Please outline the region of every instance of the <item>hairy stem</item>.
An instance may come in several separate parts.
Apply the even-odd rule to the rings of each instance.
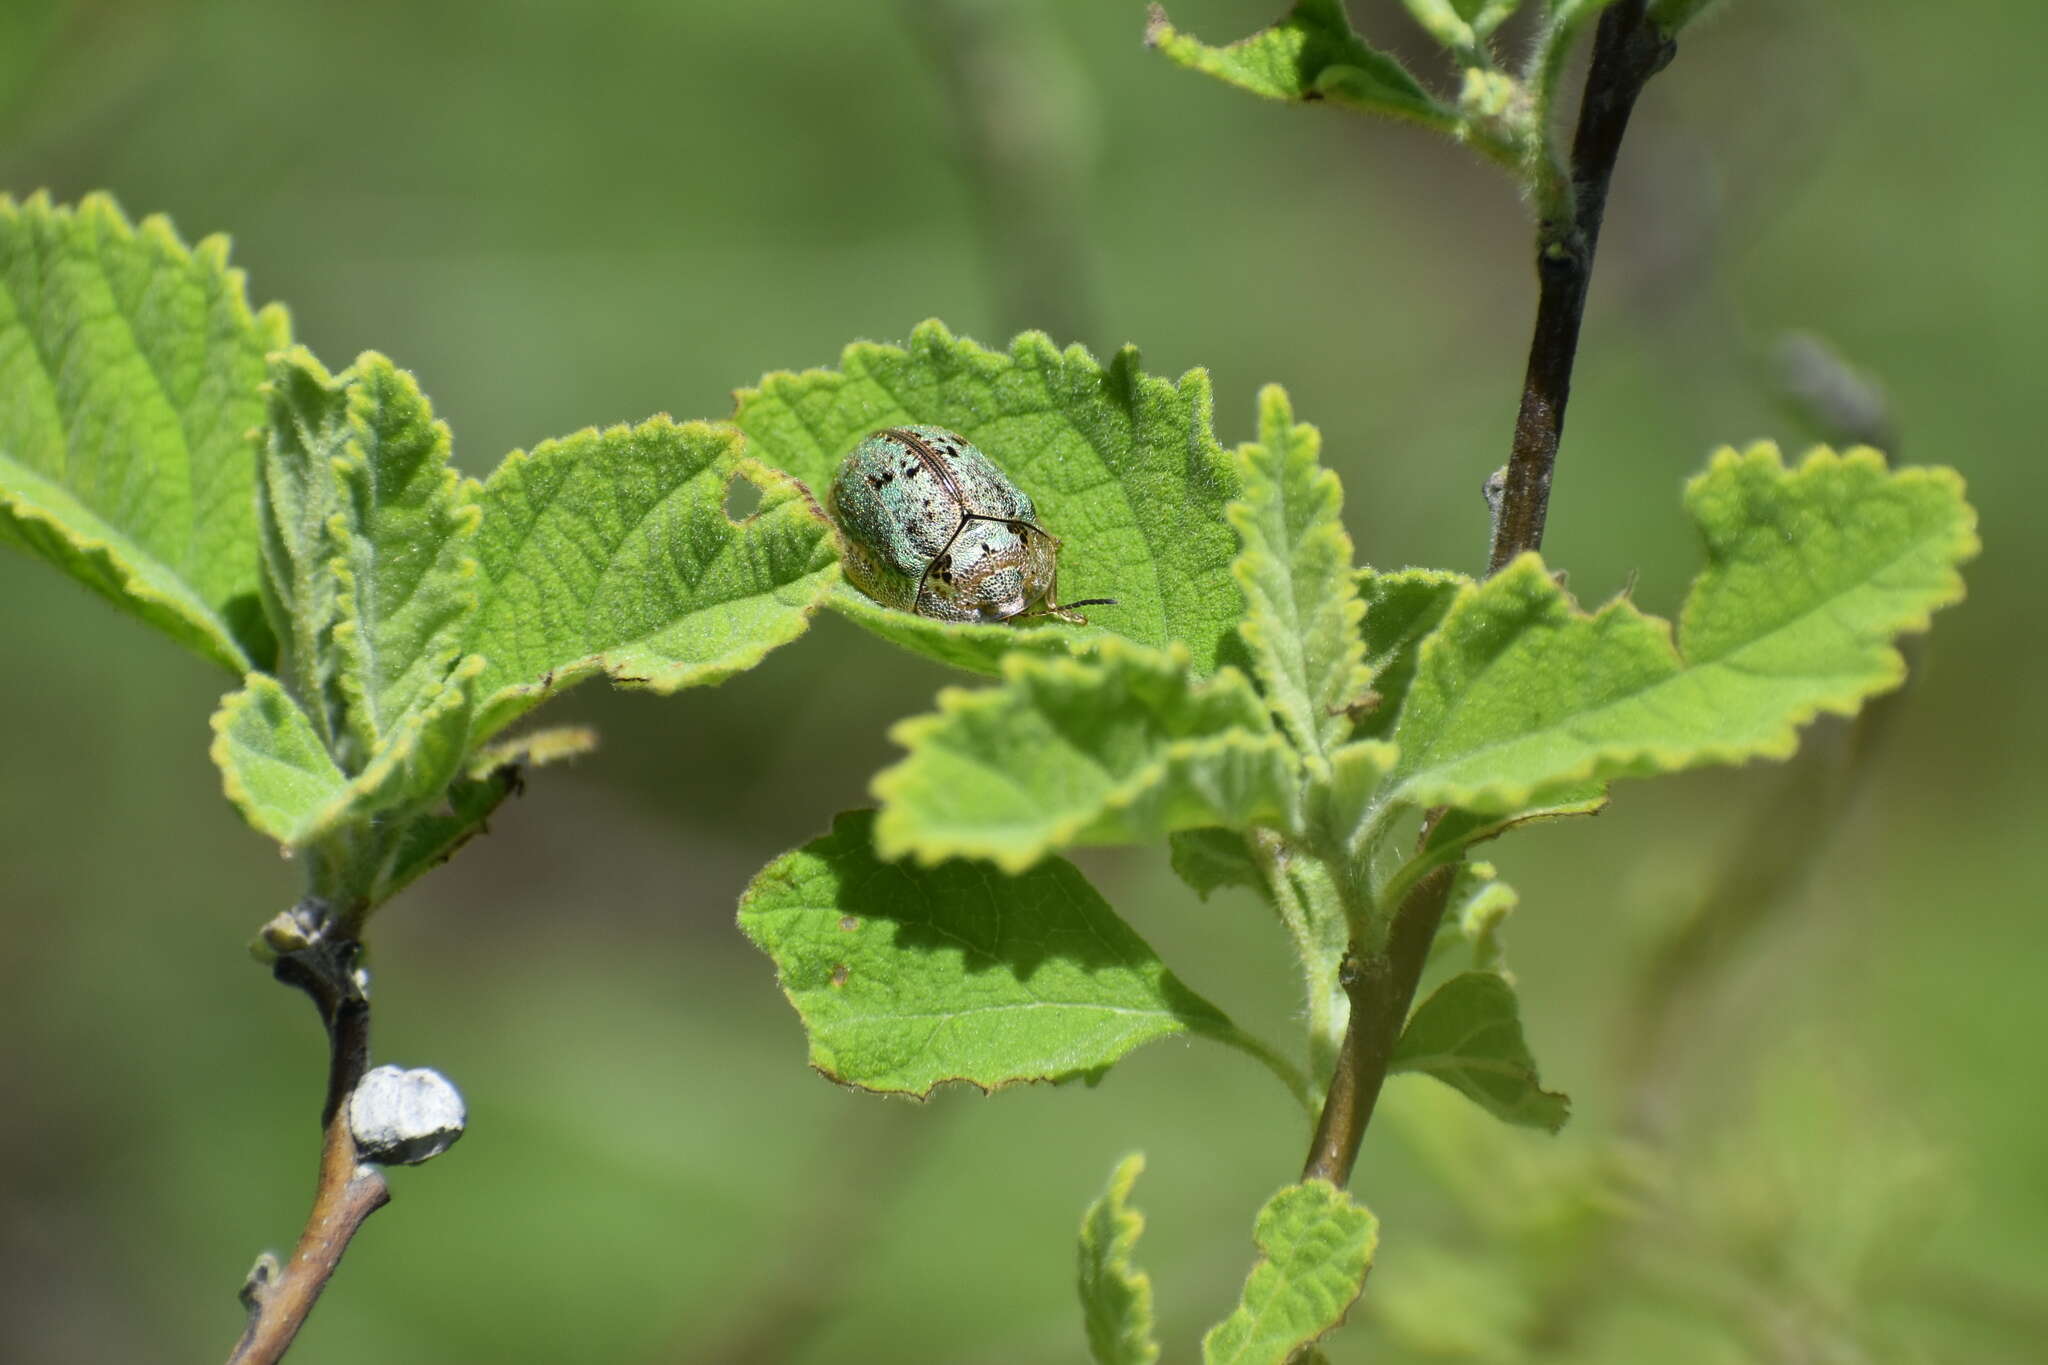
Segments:
[[[1383,947],[1347,955],[1342,980],[1351,1005],[1349,1021],[1301,1178],[1322,1179],[1341,1187],[1347,1184],[1447,902],[1456,867],[1447,865],[1430,872],[1405,896],[1396,911]]]
[[[315,1199],[293,1254],[281,1273],[253,1276],[245,1291],[251,1318],[229,1358],[229,1365],[268,1365],[283,1358],[363,1221],[390,1199],[388,1186],[380,1170],[360,1162],[348,1119],[348,1101],[368,1069],[370,1008],[354,967],[359,945],[351,938],[330,934],[327,906],[313,901],[281,916],[300,937],[296,946],[280,955],[273,972],[280,981],[299,987],[313,999],[328,1034],[330,1050],[328,1081],[322,1111],[323,1139]]]
[[[1645,14],[1645,0],[1617,0],[1600,17],[1572,146],[1568,195],[1542,196],[1545,216],[1539,230],[1537,261],[1540,291],[1523,391],[1490,552],[1489,571],[1496,571],[1520,552],[1540,548],[1547,514],[1550,485],[1562,431],[1582,319],[1612,173],[1634,103],[1646,82],[1669,62],[1676,43]]]

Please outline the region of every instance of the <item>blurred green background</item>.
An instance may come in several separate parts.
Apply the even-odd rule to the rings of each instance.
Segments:
[[[2033,1360],[2046,1339],[2048,935],[2026,838],[2043,823],[2040,589],[2015,511],[2048,500],[2037,415],[2044,359],[2048,12],[2036,5],[1734,0],[1695,29],[1638,110],[1603,242],[1546,548],[1588,602],[1623,587],[1668,613],[1698,561],[1677,489],[1717,442],[1809,435],[1774,399],[1770,347],[1787,328],[1818,331],[1890,391],[1904,459],[1958,465],[1986,522],[1967,605],[1940,618],[1884,743],[1765,932],[1730,960],[1644,1077],[1619,1070],[1645,949],[1731,863],[1768,859],[1739,830],[1800,774],[1766,766],[1623,789],[1606,817],[1516,837],[1494,854],[1524,897],[1509,945],[1545,1077],[1577,1100],[1566,1136],[1473,1130],[1414,1079],[1394,1082],[1354,1186],[1386,1221],[1380,1268],[1335,1361],[1409,1359],[1436,1331],[1479,1359]],[[1148,55],[1135,0],[781,5],[8,0],[0,5],[0,188],[73,200],[98,187],[196,237],[227,230],[257,299],[288,302],[300,337],[333,366],[372,346],[418,373],[472,473],[551,434],[648,415],[717,416],[764,370],[831,363],[849,339],[898,340],[927,315],[992,344],[1029,325],[1105,352],[1134,340],[1155,372],[1210,369],[1224,441],[1248,439],[1257,384],[1284,381],[1347,484],[1349,529],[1374,564],[1482,565],[1481,479],[1504,458],[1533,304],[1527,214],[1497,172],[1413,130],[1257,102]],[[1235,1299],[1256,1207],[1296,1170],[1306,1137],[1268,1077],[1225,1051],[1169,1042],[1134,1055],[1099,1085],[893,1103],[841,1092],[806,1070],[800,1027],[731,916],[750,873],[864,799],[891,721],[924,708],[943,673],[829,619],[739,682],[662,701],[583,688],[547,713],[602,730],[596,756],[538,776],[483,840],[389,907],[373,931],[379,1059],[444,1068],[466,1091],[472,1132],[366,1226],[294,1361],[1075,1361],[1085,1355],[1071,1289],[1073,1227],[1122,1151],[1147,1151],[1145,1244],[1172,1361]],[[322,1049],[313,1013],[242,950],[297,879],[219,798],[205,721],[229,681],[23,556],[0,557],[0,1360],[217,1360],[240,1328],[234,1289],[256,1251],[294,1238],[312,1182]],[[1199,903],[1148,849],[1083,859],[1108,896],[1191,984],[1270,1036],[1288,1038],[1297,1001],[1280,934],[1248,896]],[[1646,1229],[1601,1241],[1543,1203],[1564,1171],[1613,1167]],[[1223,41],[1270,20],[1280,0],[1177,0],[1181,27]],[[1433,79],[1446,75],[1391,0],[1353,0],[1355,19]],[[1535,1315],[1489,1337],[1503,1304],[1560,1264],[1581,1268]],[[1652,1092],[1666,1138],[1646,1151],[1607,1141]],[[1617,1272],[1665,1258],[1656,1293]]]

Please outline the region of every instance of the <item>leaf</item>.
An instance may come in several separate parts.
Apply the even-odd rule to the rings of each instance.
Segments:
[[[1413,680],[1419,643],[1438,627],[1461,588],[1473,580],[1455,572],[1413,568],[1389,572],[1365,568],[1358,572],[1358,591],[1365,604],[1363,631],[1366,664],[1377,701],[1357,722],[1358,734],[1383,737],[1391,734]]]
[[[465,843],[488,830],[488,818],[504,800],[524,786],[517,765],[508,762],[472,776],[458,777],[446,787],[442,805],[408,816],[389,838],[389,847],[367,899],[372,905],[386,901],[421,875],[448,860]]]
[[[1119,1162],[1104,1193],[1087,1210],[1080,1231],[1078,1283],[1091,1355],[1098,1365],[1151,1365],[1161,1354],[1154,1338],[1153,1296],[1149,1275],[1134,1266],[1131,1259],[1144,1228],[1144,1217],[1128,1205],[1132,1186],[1146,1165],[1142,1153],[1133,1153]]]
[[[636,426],[584,431],[507,457],[482,488],[483,526],[477,545],[484,596],[467,647],[488,657],[479,734],[492,734],[551,694],[601,672],[619,683],[664,693],[718,682],[759,662],[769,650],[800,635],[837,577],[831,534],[820,510],[794,479],[738,460],[739,437],[730,427],[656,417]],[[756,511],[736,523],[724,511],[729,486],[743,477],[763,493]]]
[[[1461,866],[1456,875],[1431,953],[1432,958],[1460,943],[1471,950],[1473,969],[1498,974],[1512,983],[1512,977],[1504,970],[1504,954],[1499,938],[1501,926],[1519,905],[1519,896],[1510,885],[1498,880],[1493,864],[1477,860]]]
[[[846,348],[839,369],[773,373],[738,395],[737,422],[755,457],[802,480],[822,502],[843,458],[868,433],[892,425],[927,423],[957,431],[982,449],[1036,503],[1044,528],[1062,539],[1057,589],[1065,600],[1114,597],[1118,605],[1091,609],[1087,628],[1056,622],[1022,626],[951,625],[879,606],[846,585],[830,597],[833,608],[879,635],[943,663],[992,674],[1005,653],[1022,649],[1061,657],[1113,633],[1158,648],[1182,641],[1200,674],[1213,673],[1234,645],[1242,601],[1229,569],[1236,547],[1223,510],[1237,490],[1231,468],[1211,430],[1212,402],[1207,374],[1192,370],[1176,384],[1142,373],[1136,348],[1125,347],[1104,367],[1078,345],[1061,352],[1040,332],[1019,335],[1006,354],[985,349],[930,320],[914,329],[907,349],[860,342]]]
[[[1151,5],[1145,41],[1177,65],[1214,77],[1263,98],[1294,102],[1329,99],[1361,110],[1446,127],[1453,118],[1392,56],[1367,45],[1352,29],[1340,0],[1297,0],[1286,15],[1272,26],[1225,47],[1212,47],[1174,29],[1160,4]]]
[[[307,715],[277,681],[265,674],[251,673],[242,689],[228,696],[213,717],[211,757],[223,775],[226,795],[252,827],[288,846],[298,845],[320,833],[347,796],[348,780],[332,760]]]
[[[1009,872],[1021,871],[1060,846],[1145,841],[1175,830],[1286,819],[1295,795],[1295,759],[1252,687],[1233,669],[1204,682],[1191,677],[1185,650],[1156,651],[1109,639],[1094,659],[1043,659],[1020,653],[1005,660],[1003,685],[980,690],[942,689],[936,713],[901,721],[890,733],[909,755],[877,776],[872,789],[884,804],[876,823],[878,848],[888,859],[911,854],[927,864],[955,856],[987,858]]]
[[[1296,1350],[1317,1340],[1338,1325],[1360,1293],[1376,1247],[1379,1226],[1373,1215],[1326,1181],[1315,1180],[1281,1189],[1260,1211],[1253,1236],[1262,1258],[1249,1275],[1238,1308],[1204,1337],[1204,1365],[1283,1365]]]
[[[964,860],[929,868],[881,862],[871,844],[873,813],[857,811],[838,816],[831,833],[775,861],[758,874],[742,898],[738,921],[744,933],[776,962],[779,980],[810,1035],[810,1064],[833,1080],[867,1090],[925,1095],[942,1082],[966,1082],[987,1091],[1022,1081],[1057,1081],[1096,1074],[1133,1049],[1155,1039],[1188,1032],[1222,1037],[1235,1031],[1221,1012],[1181,984],[1068,862],[1054,858],[1014,878]]]
[[[1227,511],[1243,547],[1232,568],[1246,600],[1245,614],[1239,626],[1268,702],[1301,753],[1323,762],[1351,727],[1345,710],[1364,696],[1369,679],[1359,627],[1365,611],[1354,582],[1351,541],[1341,521],[1342,489],[1336,474],[1319,466],[1320,434],[1311,426],[1295,424],[1287,396],[1279,386],[1269,386],[1260,393],[1260,442],[1239,447],[1235,460],[1243,492]]]
[[[274,358],[268,387],[269,433],[262,459],[259,507],[269,600],[285,644],[286,673],[344,771],[363,773],[396,736],[410,744],[468,726],[467,703],[447,694],[478,599],[473,542],[480,516],[474,485],[460,480],[449,463],[449,437],[411,376],[377,353],[364,353],[349,370],[332,376],[306,349],[297,348]],[[437,753],[426,763],[386,755],[385,771],[453,774],[459,761]],[[429,796],[440,783],[430,782],[402,795]],[[471,662],[461,671],[472,679],[482,666]]]
[[[1900,685],[1906,671],[1892,638],[1927,628],[1932,611],[1963,596],[1957,565],[1976,553],[1975,519],[1953,470],[1887,470],[1877,452],[1814,450],[1795,472],[1786,470],[1774,446],[1760,445],[1743,454],[1724,449],[1687,489],[1687,504],[1705,535],[1709,561],[1685,603],[1674,648],[1670,626],[1618,599],[1589,616],[1575,607],[1533,554],[1521,557],[1483,585],[1462,588],[1439,629],[1422,647],[1419,667],[1396,731],[1401,753],[1392,798],[1420,807],[1451,803],[1485,815],[1513,812],[1597,781],[1793,753],[1799,727],[1821,713],[1852,714],[1865,698]]]
[[[1410,1017],[1398,1042],[1389,1072],[1420,1072],[1438,1078],[1509,1124],[1559,1131],[1570,1114],[1567,1096],[1540,1089],[1535,1061],[1524,1039],[1514,987],[1492,971],[1473,971],[1454,976],[1437,989]]]
[[[1217,890],[1230,886],[1246,887],[1268,896],[1263,876],[1246,834],[1241,831],[1219,827],[1175,831],[1169,837],[1171,865],[1174,872],[1205,900]]]
[[[239,675],[272,665],[277,647],[262,613],[255,530],[254,461],[248,433],[261,422],[264,353],[288,343],[288,320],[279,307],[250,311],[241,271],[228,268],[226,238],[210,237],[188,251],[162,216],[131,227],[111,198],[94,194],[74,209],[54,206],[40,193],[20,205],[0,194],[0,540],[20,544],[134,615]]]
[[[1420,27],[1439,43],[1458,54],[1473,54],[1480,38],[1470,20],[1475,16],[1478,6],[1473,0],[1402,0],[1405,6]]]

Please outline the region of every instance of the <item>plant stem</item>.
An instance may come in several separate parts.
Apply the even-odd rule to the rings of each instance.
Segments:
[[[1551,480],[1562,431],[1581,323],[1612,172],[1634,103],[1647,81],[1667,64],[1675,52],[1675,41],[1646,15],[1644,0],[1616,0],[1600,17],[1571,153],[1570,194],[1563,204],[1545,203],[1538,243],[1539,302],[1500,513],[1495,524],[1488,571],[1496,571],[1520,552],[1541,548]]]
[[[1302,1180],[1324,1179],[1341,1188],[1348,1183],[1356,1159],[1449,896],[1456,867],[1447,865],[1430,872],[1405,896],[1396,911],[1383,948],[1347,956],[1342,979],[1351,1005],[1350,1019],[1303,1170]]]
[[[348,1119],[348,1101],[368,1068],[370,1005],[354,970],[359,944],[329,930],[329,912],[323,902],[310,901],[286,913],[301,936],[300,945],[280,956],[273,971],[278,980],[301,988],[313,999],[328,1033],[330,1052],[328,1082],[322,1111],[323,1139],[315,1199],[291,1259],[278,1276],[252,1279],[245,1295],[251,1319],[229,1358],[229,1365],[269,1365],[283,1358],[363,1220],[390,1200],[388,1185],[380,1170],[360,1162]]]

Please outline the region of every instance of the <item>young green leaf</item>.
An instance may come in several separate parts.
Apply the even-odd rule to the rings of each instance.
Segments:
[[[521,787],[518,766],[507,763],[472,776],[459,777],[447,786],[442,804],[407,817],[392,834],[374,886],[367,893],[372,905],[384,902],[421,875],[449,859],[466,841],[487,830],[487,819],[505,799]]]
[[[1346,711],[1364,696],[1369,680],[1360,625],[1365,609],[1358,595],[1352,564],[1352,543],[1341,521],[1342,491],[1336,474],[1319,466],[1320,435],[1313,426],[1295,424],[1287,395],[1276,385],[1260,392],[1260,442],[1239,447],[1235,459],[1243,493],[1227,512],[1243,547],[1232,568],[1246,600],[1245,616],[1239,625],[1267,700],[1298,749],[1321,769],[1352,726]]]
[[[1456,117],[1429,94],[1393,56],[1370,46],[1352,29],[1340,0],[1297,0],[1285,16],[1271,26],[1224,48],[1207,45],[1173,28],[1160,4],[1151,5],[1145,41],[1173,62],[1264,98],[1294,102],[1328,99],[1364,111],[1449,129]]]
[[[227,696],[211,721],[215,737],[210,754],[223,775],[226,795],[252,827],[288,846],[295,846],[320,833],[347,797],[348,779],[333,761],[305,712],[275,679],[259,672],[247,676],[244,688]]]
[[[1476,861],[1463,864],[1456,873],[1436,939],[1431,948],[1432,959],[1459,945],[1471,952],[1471,966],[1478,971],[1495,973],[1512,980],[1504,969],[1504,954],[1500,941],[1500,929],[1519,904],[1519,896],[1510,885],[1497,879],[1496,869],[1490,862]]]
[[[248,434],[261,420],[265,352],[288,344],[288,319],[278,307],[251,312],[241,272],[228,268],[226,239],[211,237],[189,251],[161,216],[132,228],[111,199],[95,194],[73,209],[54,206],[40,193],[20,205],[0,194],[0,541],[11,541],[52,563],[120,607],[238,674],[272,666],[277,645],[261,609],[255,528],[254,465]]]
[[[1524,1039],[1514,988],[1501,976],[1489,971],[1464,972],[1445,982],[1409,1017],[1388,1070],[1420,1072],[1438,1078],[1508,1123],[1559,1131],[1570,1113],[1567,1096],[1540,1088],[1535,1061]]]
[[[1482,585],[1461,588],[1438,631],[1426,642],[1395,733],[1401,750],[1392,798],[1422,808],[1446,803],[1484,814],[1504,814],[1584,789],[1586,782],[1791,754],[1799,727],[1821,713],[1852,714],[1866,697],[1898,686],[1906,671],[1893,637],[1927,628],[1931,612],[1963,596],[1957,565],[1976,553],[1975,517],[1952,470],[1887,470],[1877,452],[1816,450],[1794,472],[1786,469],[1774,447],[1762,444],[1741,455],[1725,449],[1687,489],[1687,505],[1704,533],[1709,560],[1682,609],[1675,648],[1670,626],[1617,599],[1590,616],[1578,610],[1533,554],[1522,557]]]
[[[1144,1217],[1129,1205],[1132,1186],[1146,1164],[1142,1153],[1132,1153],[1119,1163],[1102,1195],[1087,1210],[1080,1231],[1078,1283],[1091,1355],[1098,1365],[1153,1365],[1160,1353],[1154,1337],[1153,1297],[1150,1276],[1135,1267],[1131,1259],[1144,1227]]]
[[[1315,1180],[1280,1190],[1258,1214],[1254,1237],[1262,1259],[1249,1274],[1238,1309],[1204,1336],[1204,1365],[1280,1365],[1338,1325],[1359,1295],[1377,1244],[1378,1224],[1373,1215],[1327,1181]]]
[[[269,436],[261,461],[260,510],[268,593],[297,694],[345,771],[362,772],[393,737],[427,726],[468,730],[467,703],[451,702],[446,692],[478,601],[473,542],[480,516],[473,486],[460,479],[449,463],[449,437],[410,375],[376,353],[364,353],[350,369],[333,376],[303,347],[274,357],[268,386]],[[452,777],[456,760],[426,766]],[[403,792],[403,796],[429,796],[438,783]]]
[[[484,523],[476,547],[484,587],[467,648],[487,656],[479,734],[492,734],[551,694],[595,674],[663,693],[728,678],[800,634],[838,577],[829,528],[820,510],[794,479],[738,460],[739,437],[730,427],[658,417],[632,427],[584,431],[508,457],[483,486]],[[757,509],[737,523],[723,509],[734,479],[745,478],[763,492]]]
[[[1171,866],[1174,872],[1205,900],[1218,889],[1235,886],[1253,889],[1263,895],[1269,894],[1246,833],[1220,826],[1173,832],[1169,837]]]
[[[1231,668],[1204,682],[1191,676],[1185,650],[1158,651],[1106,638],[1095,658],[1040,658],[1018,652],[1005,661],[1003,685],[982,690],[946,689],[937,696],[938,712],[900,722],[890,735],[909,755],[877,776],[872,788],[884,804],[876,824],[878,845],[886,858],[914,855],[926,864],[955,856],[983,857],[1015,873],[1064,845],[1142,841],[1180,829],[1288,819],[1295,796],[1297,760],[1249,683]]]
[[[1472,582],[1467,576],[1449,571],[1410,568],[1398,571],[1380,571],[1368,568],[1358,572],[1358,591],[1365,604],[1363,635],[1366,666],[1371,676],[1372,704],[1357,717],[1356,734],[1383,738],[1391,734],[1414,676],[1419,645],[1440,623],[1462,587]]]
[[[872,847],[872,813],[850,812],[839,816],[829,834],[778,859],[758,874],[740,901],[739,926],[776,964],[780,981],[810,1035],[810,1063],[831,1079],[863,1089],[924,1095],[943,1082],[959,1081],[989,1090],[1023,1081],[1056,1081],[1099,1073],[1126,1053],[1151,1040],[1191,1031],[1243,1046],[1225,1015],[1181,984],[1068,862],[1053,858],[1014,878],[964,860],[929,868],[881,862]]]
[[[846,348],[839,369],[773,373],[740,394],[735,418],[755,457],[800,479],[823,501],[844,457],[870,432],[897,424],[931,424],[957,431],[982,449],[1034,501],[1045,529],[1062,540],[1057,586],[1062,598],[1113,597],[1118,605],[1090,609],[1091,625],[970,626],[941,623],[877,605],[847,585],[833,593],[831,605],[867,629],[941,662],[993,674],[1004,654],[1021,649],[1061,656],[1110,632],[1160,648],[1183,641],[1200,673],[1212,673],[1233,644],[1242,602],[1229,568],[1237,546],[1223,516],[1236,482],[1211,429],[1212,403],[1207,375],[1193,370],[1176,384],[1142,373],[1136,349],[1126,347],[1104,367],[1078,345],[1062,352],[1039,332],[1019,335],[1007,353],[989,351],[929,321],[914,330],[907,349],[860,342]]]
[[[1470,21],[1472,15],[1463,11],[1477,11],[1477,5],[1468,0],[1458,3],[1453,0],[1403,0],[1404,5],[1418,24],[1436,41],[1458,55],[1461,61],[1471,61],[1481,57],[1480,36]]]

